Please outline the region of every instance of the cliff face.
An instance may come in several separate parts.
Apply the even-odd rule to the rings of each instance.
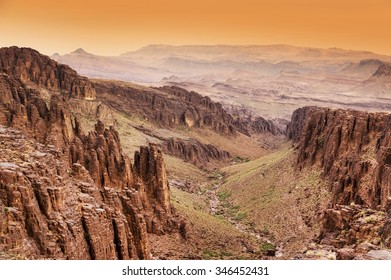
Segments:
[[[123,154],[118,134],[113,128],[106,129],[101,122],[96,123],[95,131],[85,134],[81,130],[78,121],[70,116],[68,104],[62,95],[53,95],[48,105],[40,96],[40,91],[29,88],[17,77],[1,73],[0,79],[0,250],[22,255],[29,258],[102,259],[146,259],[151,258],[148,237],[148,233],[163,234],[178,230],[180,226],[174,215],[169,202],[169,188],[161,153],[155,145],[143,147],[135,155],[135,166],[131,164],[129,158]]]
[[[333,110],[325,108],[307,107],[296,110],[293,114],[291,122],[287,128],[287,137],[295,143],[297,151],[297,164],[300,169],[306,166],[317,164],[323,168],[323,175],[328,181],[332,194],[331,209],[326,210],[324,214],[323,232],[321,237],[325,239],[333,237],[334,246],[337,242],[339,246],[355,244],[367,238],[374,242],[381,237],[383,244],[390,247],[391,193],[391,115],[380,113],[370,113],[346,110]]]
[[[96,82],[94,85],[99,94],[99,98],[103,100],[118,110],[127,112],[131,114],[138,114],[146,119],[164,127],[172,128],[180,126],[190,127],[206,127],[222,134],[233,134],[237,131],[248,135],[252,133],[261,133],[268,132],[276,135],[282,132],[271,122],[259,117],[257,120],[243,119],[235,119],[223,109],[221,104],[212,101],[209,97],[203,96],[195,92],[189,92],[183,89],[176,87],[165,87],[154,89],[146,90],[110,82]]]
[[[179,157],[183,159],[188,162],[195,164],[197,166],[201,167],[212,161],[218,161],[220,162],[225,161],[229,161],[231,158],[229,152],[220,149],[212,145],[200,143],[199,141],[193,139],[189,140],[185,140],[176,138],[170,138],[162,143],[162,149],[168,154]]]
[[[391,175],[390,170],[391,166],[390,125],[390,115],[378,113],[372,113],[311,107],[306,107],[297,110],[293,113],[292,120],[287,129],[287,136],[296,143],[298,152],[298,166],[302,167],[307,164],[319,163],[323,168],[324,174],[329,180],[333,195],[333,204],[348,204],[352,202],[373,207],[386,205],[391,189]]]
[[[65,98],[73,97],[91,100],[95,98],[95,90],[91,83],[87,78],[79,76],[75,71],[66,65],[59,64],[47,57],[32,49],[28,48],[8,47],[10,48],[0,48],[0,72],[17,77],[23,82],[26,83],[30,82],[36,85],[45,87],[50,90],[61,91]]]

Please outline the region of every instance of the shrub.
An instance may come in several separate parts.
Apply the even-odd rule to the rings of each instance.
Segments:
[[[231,195],[232,194],[228,191],[221,191],[217,193],[217,195],[219,199],[220,200],[224,200],[230,197]]]
[[[236,214],[235,219],[235,220],[239,221],[242,220],[247,217],[247,213],[242,211],[240,211]]]
[[[267,242],[263,242],[260,247],[260,249],[263,254],[267,254],[270,251],[274,251],[276,248],[274,244]]]

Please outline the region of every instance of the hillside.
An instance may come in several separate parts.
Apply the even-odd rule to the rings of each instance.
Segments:
[[[380,259],[390,257],[390,189],[391,171],[390,114],[315,107],[303,107],[294,111],[289,122],[283,119],[268,120],[245,106],[228,106],[200,93],[171,85],[150,87],[127,82],[97,79],[91,80],[31,49],[13,47],[0,49],[0,212],[0,258],[5,259],[315,259]],[[375,60],[340,68],[347,72],[360,68],[365,72],[379,62]],[[301,58],[314,51],[281,46],[278,50],[291,52]],[[321,54],[331,59],[340,50],[328,50]],[[74,52],[73,56],[94,56],[81,49]],[[248,80],[229,80],[248,87]],[[361,59],[366,53],[354,53]]]

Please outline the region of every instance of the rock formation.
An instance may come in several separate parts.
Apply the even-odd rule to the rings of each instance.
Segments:
[[[183,159],[186,161],[201,167],[208,163],[212,161],[229,161],[231,158],[229,152],[221,150],[218,148],[210,144],[204,144],[196,140],[192,139],[187,140],[176,138],[170,138],[162,143],[162,148],[166,153]]]
[[[118,134],[112,127],[108,129],[100,122],[96,123],[95,130],[84,135],[77,120],[71,117],[65,96],[50,92],[50,101],[44,100],[41,96],[40,88],[33,89],[27,86],[18,75],[1,73],[0,79],[0,250],[14,254],[21,254],[27,258],[94,259],[151,259],[148,235],[178,232],[180,225],[169,203],[169,188],[162,155],[157,146],[143,147],[135,155],[135,165],[131,164],[129,158],[123,154]],[[29,59],[23,64],[29,64]]]
[[[292,120],[287,129],[287,137],[296,142],[298,153],[298,166],[302,167],[306,164],[319,163],[323,169],[325,177],[330,181],[330,185],[333,192],[333,204],[348,204],[352,202],[373,207],[380,206],[385,207],[391,190],[390,155],[391,157],[390,134],[390,115],[379,113],[372,113],[344,110],[333,110],[325,108],[307,107],[296,110],[293,114]]]
[[[383,64],[379,66],[379,67],[376,71],[372,76],[373,77],[391,76],[391,65],[385,64],[383,62]]]
[[[45,56],[34,50],[29,48],[8,47],[10,48],[0,48],[0,72],[17,77],[24,83],[30,83],[47,88],[48,90],[61,91],[66,98],[75,97],[90,100],[95,99],[95,90],[91,83],[87,78],[79,76],[73,69],[66,65],[59,64],[47,56]]]
[[[323,175],[328,182],[332,193],[331,209],[325,210],[324,217],[322,238],[333,240],[337,240],[341,246],[354,244],[358,240],[377,240],[379,245],[381,238],[386,246],[390,247],[390,231],[391,171],[391,115],[382,113],[370,113],[348,110],[334,110],[326,108],[310,107],[305,107],[295,111],[287,128],[287,137],[295,143],[297,154],[297,165],[299,169],[316,164],[323,168]],[[370,225],[369,220],[376,222],[376,230]],[[366,217],[367,221],[365,227],[359,225]]]
[[[162,127],[171,128],[182,126],[189,128],[195,127],[197,128],[202,127],[209,128],[219,133],[228,135],[240,132],[248,135],[252,133],[263,133],[267,132],[276,135],[282,132],[271,122],[259,117],[255,120],[249,119],[234,118],[224,109],[220,103],[213,102],[209,97],[201,95],[192,91],[190,92],[178,87],[165,87],[149,89],[147,90],[113,82],[95,82],[94,86],[99,94],[99,98],[118,110],[126,112],[130,114],[137,114],[145,118],[146,120],[154,122]]]

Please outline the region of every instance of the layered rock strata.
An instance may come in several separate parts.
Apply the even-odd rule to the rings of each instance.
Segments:
[[[172,138],[165,140],[162,144],[162,148],[166,153],[183,159],[188,162],[200,167],[204,166],[208,163],[213,161],[222,162],[227,162],[231,159],[231,155],[226,151],[220,149],[210,144],[204,144],[196,140],[192,139],[187,140],[176,138]]]
[[[147,259],[152,258],[148,238],[149,234],[164,234],[179,231],[180,224],[170,205],[169,196],[169,187],[162,155],[156,144],[141,148],[135,155],[134,166],[122,151],[118,133],[111,127],[106,129],[101,122],[96,123],[95,130],[85,134],[81,129],[78,121],[71,116],[66,96],[48,91],[51,95],[49,100],[42,98],[42,88],[33,88],[26,84],[18,76],[2,73],[0,79],[0,251],[28,258],[71,259]]]
[[[91,100],[96,98],[95,90],[92,84],[87,78],[79,76],[76,71],[67,66],[58,63],[48,57],[41,54],[35,50],[28,48],[8,47],[10,48],[0,48],[0,72],[17,77],[18,78],[25,83],[30,83],[35,85],[42,86],[52,91],[61,91],[66,98],[73,97]]]
[[[117,110],[126,112],[130,114],[137,114],[163,127],[170,128],[178,127],[197,128],[203,127],[208,128],[225,135],[231,135],[239,132],[248,135],[252,133],[270,133],[274,135],[281,134],[281,131],[271,122],[259,117],[254,120],[246,118],[234,118],[224,109],[220,103],[214,102],[208,97],[204,96],[192,91],[190,92],[178,87],[165,87],[149,89],[143,89],[123,84],[112,82],[103,82],[101,81],[94,84],[100,99],[104,101]]]
[[[352,246],[353,252],[363,249],[358,244],[369,241],[373,243],[371,246],[379,249],[380,243],[390,248],[391,192],[391,115],[383,113],[371,113],[348,110],[334,110],[326,108],[310,107],[305,107],[295,111],[287,128],[287,137],[294,141],[297,152],[297,165],[299,169],[313,165],[319,165],[323,170],[323,176],[329,183],[329,187],[332,194],[331,208],[324,212],[322,236],[323,242],[339,247]],[[372,248],[367,246],[368,250]]]

